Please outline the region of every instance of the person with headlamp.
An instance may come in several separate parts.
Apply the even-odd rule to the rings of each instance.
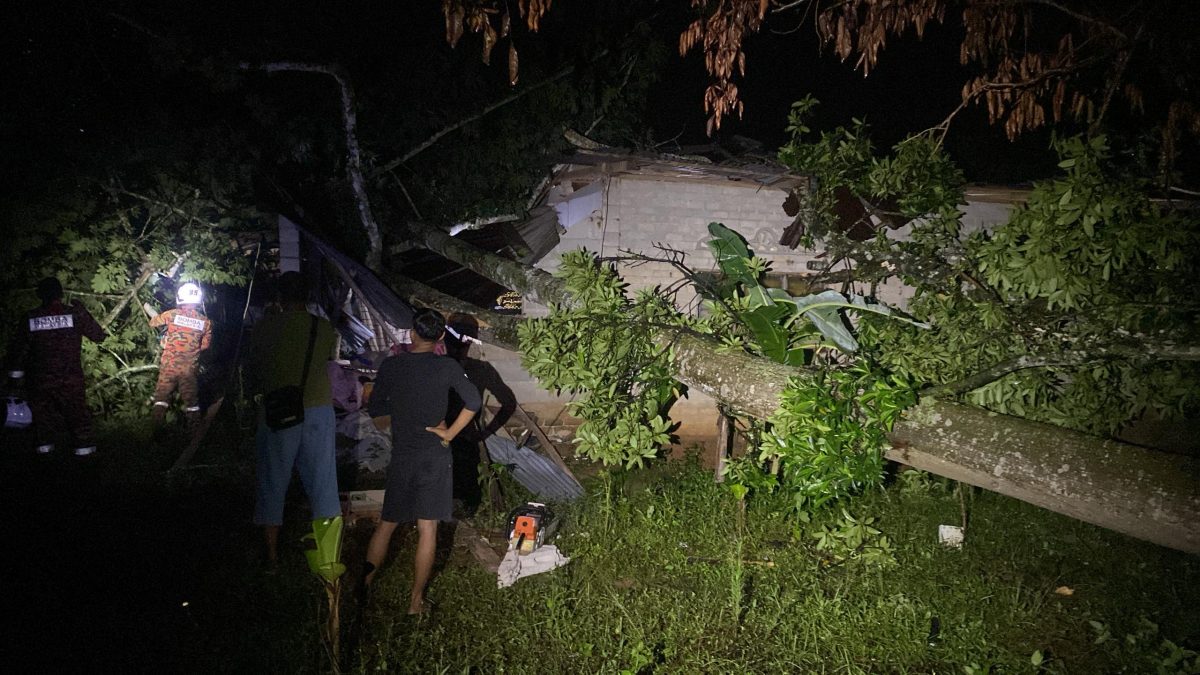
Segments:
[[[156,424],[161,424],[164,419],[173,394],[178,391],[189,426],[194,425],[199,421],[200,411],[197,371],[200,353],[209,347],[212,334],[210,320],[201,312],[202,292],[199,286],[192,282],[186,282],[177,289],[176,308],[159,313],[150,319],[150,326],[165,331],[162,341],[162,350],[157,382],[153,396],[153,417]]]

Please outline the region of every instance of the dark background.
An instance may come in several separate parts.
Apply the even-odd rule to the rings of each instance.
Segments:
[[[149,128],[185,130],[223,119],[233,129],[243,124],[246,99],[257,94],[222,86],[221,66],[238,60],[339,61],[349,69],[358,88],[363,147],[385,158],[428,130],[477,110],[480,103],[507,95],[503,42],[489,68],[479,64],[479,37],[468,33],[454,51],[445,42],[439,2],[153,3],[113,2],[4,3],[3,49],[7,74],[0,99],[5,187],[10,189],[98,158],[110,145],[136,146]],[[908,133],[933,126],[957,105],[966,70],[958,64],[959,26],[931,25],[922,41],[912,36],[891,41],[877,69],[868,78],[819,47],[810,23],[790,32],[787,19],[773,19],[765,31],[746,40],[747,74],[741,83],[746,117],[728,119],[714,140],[725,141],[736,135],[761,141],[769,152],[787,140],[784,131],[789,104],[810,92],[822,102],[813,128],[824,129],[861,117],[870,123],[877,146],[888,147]],[[523,85],[603,45],[587,43],[619,32],[641,21],[665,53],[644,107],[650,139],[662,149],[707,143],[702,97],[708,79],[698,52],[677,56],[678,34],[693,16],[685,1],[631,3],[618,13],[627,26],[611,25],[603,3],[556,2],[538,35],[520,35]],[[1011,144],[1000,130],[987,126],[984,111],[974,107],[960,115],[946,145],[972,181],[1014,182],[1045,176],[1052,168],[1048,132],[1033,133]],[[332,86],[273,78],[268,95],[286,97],[293,84],[295,113],[325,115],[332,145],[340,132]],[[427,124],[388,124],[388,119],[425,115]],[[292,122],[272,119],[276,129]]]

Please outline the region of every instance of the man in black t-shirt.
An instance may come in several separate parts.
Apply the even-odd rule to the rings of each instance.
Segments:
[[[434,347],[444,333],[444,318],[433,310],[424,310],[413,317],[412,350],[388,358],[381,366],[371,394],[368,411],[373,418],[390,415],[393,447],[381,520],[368,545],[365,584],[370,585],[386,554],[389,542],[399,522],[416,521],[419,536],[414,565],[415,571],[408,614],[419,614],[426,611],[424,592],[432,571],[436,542],[438,521],[452,520],[452,462],[449,444],[471,421],[482,405],[478,389],[468,380],[461,366],[453,359],[435,354]],[[447,429],[445,419],[451,390],[463,400],[463,408]]]

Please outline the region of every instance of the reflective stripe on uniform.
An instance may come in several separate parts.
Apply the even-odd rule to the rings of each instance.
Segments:
[[[175,325],[193,330],[201,331],[205,330],[206,320],[185,316],[181,314],[176,314],[171,322]]]
[[[54,315],[35,317],[29,318],[29,328],[31,332],[54,330],[70,328],[74,328],[74,317],[70,314]]]
[[[163,401],[155,401],[153,406],[158,406],[167,407],[169,406],[169,402]]]

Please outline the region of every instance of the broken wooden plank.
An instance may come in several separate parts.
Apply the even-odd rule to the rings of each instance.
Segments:
[[[558,452],[556,447],[529,413],[518,403],[514,409],[513,416],[518,418],[535,436],[544,450],[545,454],[575,482],[580,483],[574,474]]]

